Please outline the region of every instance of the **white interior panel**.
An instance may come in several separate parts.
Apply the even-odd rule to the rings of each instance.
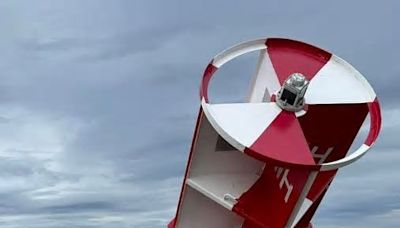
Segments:
[[[256,72],[252,79],[252,83],[250,91],[248,100],[251,102],[255,102],[270,101],[270,96],[280,90],[280,84],[278,78],[274,69],[266,49],[260,51],[260,54]],[[264,98],[269,98],[265,100]]]
[[[203,116],[200,127],[200,131],[198,137],[195,147],[189,173],[189,178],[204,176],[226,174],[253,174],[260,173],[264,163],[253,158],[237,150],[231,151],[216,151],[216,146],[218,138],[218,134],[208,121],[208,119],[204,116]]]
[[[258,179],[264,167],[264,163],[253,158],[237,150],[225,151],[216,151],[217,146],[218,134],[204,115],[201,121],[199,136],[194,149],[188,177],[185,183],[197,191],[202,194],[207,198],[214,201],[226,210],[231,210],[234,204],[234,200],[238,198],[252,186]],[[233,201],[223,199],[226,194],[232,197]],[[184,200],[183,204],[188,203]]]
[[[235,199],[237,199],[246,191],[257,181],[259,177],[256,173],[234,174],[220,174],[205,176],[200,176],[191,178],[187,180],[187,184],[193,188],[199,191],[214,201],[231,211],[236,201],[229,199],[224,199],[224,196],[228,194]]]
[[[243,219],[239,216],[214,202],[199,192],[195,190],[188,186],[185,191],[184,196],[184,200],[185,204],[182,206],[180,215],[176,225],[177,228],[241,228],[243,223]]]

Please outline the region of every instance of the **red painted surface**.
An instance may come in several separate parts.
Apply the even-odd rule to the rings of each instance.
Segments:
[[[309,105],[307,114],[299,118],[299,121],[311,150],[313,146],[318,146],[318,149],[316,153],[321,154],[329,148],[334,147],[330,154],[324,162],[331,162],[345,157],[369,111],[367,104],[331,104],[329,105]],[[324,193],[335,176],[337,171],[338,170],[331,170],[333,171],[320,172],[317,176],[307,196],[311,201],[317,201]],[[311,218],[317,208],[313,206],[308,210],[312,210],[307,217]],[[304,224],[308,224],[311,220],[301,222]],[[315,162],[319,162],[317,158]]]
[[[175,228],[176,222],[176,218],[175,218],[168,224],[167,228]]]
[[[331,183],[335,176],[337,172],[337,170],[331,170],[333,171],[320,172],[314,182],[308,194],[307,193],[307,198],[314,202],[317,200],[320,195],[321,197],[321,195],[327,186]]]
[[[260,158],[269,159],[295,164],[310,166],[315,165],[314,161],[297,118],[293,112],[282,111],[276,118],[247,151],[252,156]]]
[[[267,48],[267,52],[270,58],[276,73],[281,84],[286,80],[288,76],[294,73],[302,73],[310,81],[320,69],[330,60],[331,54],[323,50],[308,44],[297,41],[287,39],[275,38],[269,38],[266,42]]]
[[[381,114],[380,105],[378,99],[376,98],[373,103],[368,104],[369,110],[370,108],[370,114],[371,122],[369,134],[365,142],[366,145],[371,146],[376,140],[379,134],[381,126]]]
[[[200,91],[200,98],[201,100],[204,96],[206,102],[208,102],[208,88],[210,80],[212,76],[216,71],[218,68],[213,65],[212,64],[212,60],[208,65],[204,72],[201,84]]]
[[[286,188],[280,188],[279,184],[280,180],[276,176],[275,170],[273,166],[269,166],[267,165],[263,172],[263,173],[259,180],[245,193],[238,199],[238,203],[234,206],[233,211],[245,218],[245,228],[268,227],[274,228],[279,227],[284,227],[294,207],[303,188],[309,173],[307,170],[299,170],[295,172],[288,172],[288,179],[293,180],[291,183],[294,187],[287,202],[285,202],[285,196],[287,192]]]
[[[250,220],[245,220],[242,226],[242,228],[263,228],[262,226],[251,222]]]

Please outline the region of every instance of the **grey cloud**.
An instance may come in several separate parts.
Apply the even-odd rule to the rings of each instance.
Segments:
[[[177,1],[162,2],[142,1],[114,1],[110,2],[86,1],[45,1],[38,4],[14,1],[1,1],[0,6],[0,26],[3,30],[0,45],[1,51],[0,110],[0,175],[3,179],[0,185],[0,226],[5,227],[163,227],[174,214],[199,104],[198,93],[200,78],[205,66],[216,53],[238,42],[259,37],[283,36],[306,41],[331,50],[355,65],[368,79],[376,90],[382,102],[385,117],[389,122],[385,125],[376,150],[338,176],[315,218],[315,226],[328,227],[333,223],[361,227],[367,223],[356,222],[353,217],[366,221],[373,227],[393,227],[399,200],[395,176],[388,174],[398,172],[396,160],[398,124],[393,110],[399,110],[397,82],[399,51],[397,45],[399,39],[397,26],[398,16],[394,11],[399,5],[398,1],[360,3],[347,1],[294,3],[290,4],[259,1],[253,3],[199,2]],[[236,61],[218,71],[209,95],[218,102],[243,100],[247,87],[246,82],[254,71],[256,54]],[[365,191],[353,190],[362,187]]]

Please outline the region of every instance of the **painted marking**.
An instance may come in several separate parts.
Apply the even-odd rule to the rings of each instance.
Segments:
[[[293,185],[289,183],[288,177],[289,169],[284,169],[280,167],[275,167],[275,170],[277,174],[276,176],[278,179],[279,180],[280,178],[279,186],[282,191],[283,186],[285,185],[287,192],[286,192],[284,200],[285,200],[285,203],[287,203],[291,194],[293,189]],[[281,175],[283,170],[284,170],[282,177]]]
[[[320,149],[319,148],[318,146],[313,146],[311,152],[313,156],[313,158],[318,159],[319,159],[317,164],[321,164],[324,163],[324,162],[328,157],[331,153],[333,151],[334,147],[330,147],[324,152],[326,153],[320,154],[316,152]]]
[[[275,167],[276,178],[279,180],[279,184],[280,190],[283,190],[284,185],[287,191],[284,199],[285,203],[287,203],[291,195],[293,189],[293,185],[289,182],[288,175],[290,171],[290,169],[285,169],[281,167]],[[313,158],[318,159],[318,164],[322,164],[328,157],[331,153],[333,151],[334,147],[330,147],[323,153],[316,153],[320,150],[318,146],[313,146],[311,151]]]

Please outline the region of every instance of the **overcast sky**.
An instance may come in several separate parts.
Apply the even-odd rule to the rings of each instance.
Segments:
[[[350,62],[363,73],[375,89],[382,104],[384,121],[382,133],[375,148],[358,162],[340,172],[313,220],[316,227],[398,227],[400,223],[400,156],[398,136],[400,132],[400,92],[400,50],[400,1],[281,1],[277,3],[265,1],[160,1],[125,1],[53,0],[29,1],[1,0],[0,8],[0,227],[64,228],[77,227],[117,227],[162,228],[174,216],[199,104],[198,90],[201,75],[205,66],[216,53],[238,42],[261,37],[289,37],[317,45],[333,52]],[[232,88],[243,87],[243,78],[248,77],[255,65],[255,59],[250,56],[225,72],[234,78]],[[231,98],[232,90],[222,86],[219,91],[226,97]]]

